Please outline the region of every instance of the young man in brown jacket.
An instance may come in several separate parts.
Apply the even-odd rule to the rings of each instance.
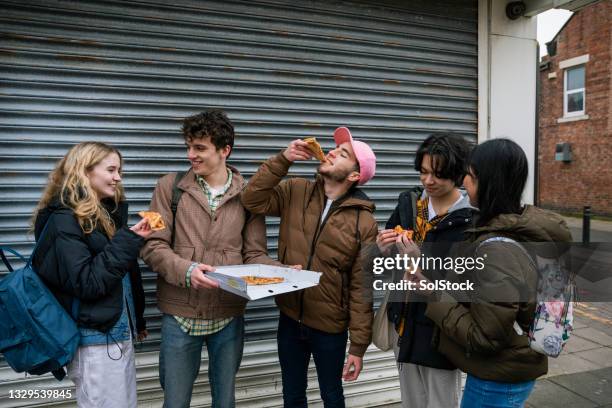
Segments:
[[[300,178],[283,179],[294,161],[311,159],[312,154],[303,140],[294,140],[287,149],[263,163],[242,194],[243,205],[253,213],[280,216],[279,261],[289,264],[300,264],[306,269],[323,272],[319,285],[305,290],[277,296],[275,300],[281,311],[277,337],[283,384],[284,407],[306,407],[307,371],[311,353],[316,366],[321,396],[326,407],[344,407],[342,379],[349,381],[357,379],[362,367],[362,357],[371,341],[372,309],[371,270],[362,267],[362,249],[376,241],[377,225],[373,215],[374,205],[356,185],[363,185],[375,175],[376,158],[368,144],[353,140],[348,128],[338,128],[333,134],[337,147],[328,153],[325,163],[320,164],[315,182]],[[348,333],[347,328],[350,332],[350,344],[347,361],[344,365]]]
[[[227,408],[235,406],[235,377],[241,361],[244,342],[244,315],[246,299],[219,289],[217,282],[207,277],[205,273],[214,270],[213,265],[226,265],[256,263],[280,264],[267,256],[264,217],[249,214],[240,203],[239,195],[246,183],[237,170],[225,163],[234,145],[234,128],[223,111],[213,110],[185,118],[182,129],[187,149],[187,156],[192,168],[178,180],[177,188],[182,192],[174,218],[171,207],[176,174],[170,174],[160,178],[153,194],[150,210],[160,212],[167,225],[166,229],[156,232],[149,237],[141,253],[142,259],[158,274],[157,285],[158,307],[163,313],[160,358],[160,380],[164,393],[164,408],[189,408],[194,382],[200,370],[202,345],[206,343],[209,359],[208,371],[211,388],[213,407]]]

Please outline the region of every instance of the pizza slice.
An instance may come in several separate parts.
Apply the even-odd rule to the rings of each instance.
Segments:
[[[404,234],[408,239],[413,240],[414,231],[410,229],[406,230],[404,229],[399,225],[397,225],[394,229],[395,232],[399,234]]]
[[[249,286],[260,285],[276,284],[284,282],[284,277],[272,277],[250,276],[240,276]]]
[[[320,145],[317,141],[316,138],[310,137],[311,138],[306,138],[302,140],[308,144],[308,149],[312,152],[316,159],[317,159],[322,162],[326,162],[327,160],[323,151]]]
[[[162,217],[158,212],[148,211],[142,211],[137,214],[140,216],[147,219],[152,230],[155,231],[163,230],[166,227]]]

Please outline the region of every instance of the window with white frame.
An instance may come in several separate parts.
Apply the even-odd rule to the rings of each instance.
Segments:
[[[585,114],[585,65],[581,65],[565,69],[564,77],[564,116],[567,117],[576,116]]]

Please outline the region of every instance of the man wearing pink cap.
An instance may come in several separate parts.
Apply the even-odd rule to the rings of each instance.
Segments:
[[[312,354],[316,366],[321,396],[326,407],[344,407],[342,380],[349,381],[357,379],[362,368],[362,358],[371,341],[372,311],[371,269],[362,267],[362,249],[376,241],[377,225],[373,216],[374,204],[357,186],[365,184],[375,175],[376,157],[368,144],[353,140],[348,129],[342,126],[333,133],[336,147],[327,154],[326,159],[319,167],[315,182],[300,177],[283,180],[293,162],[312,159],[312,154],[303,140],[295,140],[282,152],[264,162],[242,193],[244,207],[254,213],[280,217],[278,252],[279,261],[288,265],[302,265],[305,269],[323,272],[318,286],[300,291],[277,296],[275,300],[280,310],[280,317],[277,337],[283,384],[284,407],[306,407],[307,369]],[[351,338],[348,356],[345,360],[347,338]]]

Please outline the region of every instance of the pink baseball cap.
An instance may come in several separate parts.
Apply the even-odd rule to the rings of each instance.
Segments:
[[[339,127],[334,132],[334,138],[336,145],[339,145],[346,142],[350,143],[360,167],[360,178],[357,185],[363,185],[374,177],[376,168],[376,156],[370,147],[364,142],[353,140],[352,136],[348,128],[344,127]]]

